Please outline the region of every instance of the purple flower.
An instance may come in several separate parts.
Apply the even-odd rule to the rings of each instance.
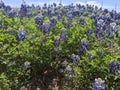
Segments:
[[[7,32],[11,34],[12,32],[13,34],[13,29],[12,28],[8,28],[7,31]]]
[[[84,18],[80,18],[79,22],[77,23],[84,25],[85,21]]]
[[[70,26],[70,23],[68,22],[64,22],[64,27],[66,28]]]
[[[60,34],[60,38],[63,39],[67,38],[66,37],[66,29],[62,29]]]
[[[85,54],[88,47],[88,41],[86,39],[82,39],[80,43],[80,52],[83,54]]]
[[[1,0],[0,1],[0,8],[4,8],[5,6],[4,2]]]
[[[120,66],[117,60],[112,60],[114,61],[111,61],[109,65],[109,69],[110,73],[115,74],[120,68]]]
[[[52,24],[56,24],[57,22],[56,18],[51,18],[50,21]]]
[[[16,40],[24,40],[26,36],[26,30],[25,32],[24,27],[20,27],[22,28],[19,28],[18,32],[17,30]]]
[[[55,46],[59,46],[60,44],[60,37],[55,37],[54,40],[54,44]]]
[[[92,34],[93,30],[92,32],[92,29],[88,28],[90,29],[87,29],[86,34],[88,35]]]
[[[99,19],[97,22],[97,29],[102,30],[104,29],[105,23],[103,19]]]
[[[17,14],[18,13],[14,10],[11,10],[7,15],[10,17],[15,17]]]
[[[70,61],[75,65],[78,65],[79,56],[74,54],[73,53],[70,57]]]
[[[71,14],[68,15],[68,20],[71,21],[73,19],[73,15]]]
[[[93,90],[105,90],[105,86],[104,81],[100,78],[94,80],[96,81],[93,83]]]
[[[51,25],[50,22],[46,22],[48,23],[44,23],[42,27],[42,31],[45,35],[46,34],[50,32]]]
[[[39,26],[41,26],[43,23],[43,18],[39,16],[38,15],[35,19],[35,23]]]
[[[28,9],[27,11],[27,7],[26,4],[22,4],[20,10],[21,17],[22,16],[26,16]]]
[[[8,12],[12,9],[10,6],[5,6],[4,11],[5,12],[7,13]]]

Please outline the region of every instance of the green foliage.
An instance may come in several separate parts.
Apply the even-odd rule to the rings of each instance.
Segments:
[[[94,37],[96,36],[92,34],[90,38],[86,35],[86,31],[89,27],[94,29],[93,23],[95,22],[93,20],[89,18],[85,18],[85,25],[81,25],[77,24],[78,20],[76,16],[73,20],[73,21],[67,29],[67,37],[65,41],[62,41],[59,47],[60,51],[59,55],[56,56],[54,53],[54,38],[55,36],[59,36],[60,32],[60,30],[64,27],[62,22],[64,21],[60,20],[59,20],[56,25],[53,25],[49,34],[45,35],[37,29],[34,20],[34,18],[29,18],[25,17],[21,19],[19,18],[10,18],[6,16],[1,16],[1,17],[3,21],[3,27],[0,27],[0,90],[17,90],[22,86],[27,84],[30,83],[31,73],[33,72],[29,69],[25,70],[23,68],[25,62],[27,61],[31,63],[32,69],[34,72],[38,72],[43,70],[46,68],[52,67],[54,68],[59,67],[62,61],[67,61],[71,64],[69,60],[69,56],[74,53],[80,56],[79,62],[78,66],[73,66],[74,68],[74,73],[73,80],[67,83],[66,82],[64,86],[64,90],[91,90],[92,88],[92,82],[93,82],[95,78],[99,78],[99,77],[105,80],[107,90],[119,90],[120,88],[119,81],[120,77],[119,73],[118,75],[111,75],[109,72],[109,63],[112,59],[117,58],[119,61],[120,57],[119,47],[120,45],[120,39],[118,39],[110,40],[106,38],[102,38],[99,40]],[[25,28],[27,35],[26,39],[23,41],[17,41],[15,37],[18,29],[22,24]],[[79,44],[82,38],[85,38],[87,39],[89,43],[89,48],[86,54],[82,55],[79,50]],[[9,34],[6,31],[8,27],[12,27],[15,33]],[[94,54],[95,58],[91,58],[87,56],[90,54]],[[44,22],[48,21],[48,17],[44,15]],[[101,51],[105,52],[101,55],[98,55],[97,51]],[[33,34],[35,34],[36,38],[32,38]],[[120,27],[118,27],[119,33],[120,31]],[[57,61],[54,60],[57,58]]]

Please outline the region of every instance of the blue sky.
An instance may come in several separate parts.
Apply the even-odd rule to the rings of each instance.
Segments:
[[[63,0],[62,1],[63,4],[78,3],[85,4],[86,1],[88,2],[86,3],[93,5],[93,4],[98,6],[101,7],[103,1],[103,8],[108,8],[110,10],[115,9],[115,5],[116,6],[116,10],[120,12],[120,0]],[[61,1],[59,0],[25,0],[27,4],[31,5],[32,3],[36,5],[41,5],[41,6],[45,3],[53,3],[54,2],[58,3]],[[22,0],[2,0],[8,5],[9,5],[17,7],[19,6],[19,8],[22,2]]]

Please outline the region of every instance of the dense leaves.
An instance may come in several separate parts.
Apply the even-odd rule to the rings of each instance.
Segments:
[[[72,4],[65,6],[58,4],[54,3],[51,5],[44,4],[43,8],[39,6],[33,6],[35,5],[30,6],[25,3],[21,4],[21,8],[11,8],[10,6],[6,6],[2,0],[0,6],[1,11],[0,14],[0,89],[5,90],[19,90],[21,86],[23,86],[33,83],[36,79],[36,83],[39,77],[43,75],[44,70],[52,68],[58,74],[64,78],[64,80],[59,80],[62,84],[60,88],[63,90],[92,90],[90,89],[97,90],[120,90],[120,38],[119,36],[120,32],[120,28],[119,24],[120,20],[120,14],[115,11],[110,11],[106,9],[102,10],[103,9],[96,7],[98,6],[93,7],[90,5],[86,5],[86,6],[78,4],[74,5]]]

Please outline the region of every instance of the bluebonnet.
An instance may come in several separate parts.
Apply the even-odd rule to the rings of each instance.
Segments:
[[[8,28],[7,31],[7,32],[11,34],[12,32],[13,34],[13,29],[12,28]]]
[[[68,21],[71,21],[73,19],[73,15],[71,14],[69,14],[68,17]]]
[[[24,27],[20,27],[18,31],[17,32],[16,36],[16,40],[24,40],[26,37],[26,30],[25,32]]]
[[[54,44],[55,46],[59,46],[60,44],[60,37],[58,36],[54,38]]]
[[[52,24],[56,24],[57,22],[56,18],[51,18],[50,21]]]
[[[97,27],[99,30],[103,30],[105,25],[105,23],[103,19],[99,19],[97,22]]]
[[[92,34],[93,30],[92,32],[92,29],[88,28],[90,29],[87,29],[86,34],[88,35]]]
[[[104,35],[104,31],[105,23],[103,19],[99,19],[97,22],[96,27],[96,36],[99,37],[103,37]]]
[[[87,17],[89,14],[90,13],[86,12],[82,15],[85,16]]]
[[[9,6],[5,6],[4,11],[5,12],[7,13],[13,9],[8,5]]]
[[[11,17],[15,17],[17,14],[18,13],[14,10],[10,10],[12,11],[8,12],[8,16]]]
[[[105,90],[105,86],[104,81],[100,78],[94,80],[96,81],[93,83],[93,90]]]
[[[0,8],[4,8],[5,6],[4,2],[1,0],[0,1]]]
[[[56,7],[58,5],[55,3],[53,3],[53,6]]]
[[[82,46],[86,46],[84,47],[88,48],[88,42],[85,38],[81,40],[80,45]]]
[[[29,69],[33,66],[30,65],[30,62],[26,61],[24,64],[23,68],[24,70]]]
[[[80,18],[78,22],[80,24],[84,25],[85,21],[84,18]]]
[[[66,37],[66,29],[62,29],[60,33],[60,37],[61,39],[65,39]]]
[[[43,9],[46,9],[47,7],[47,3],[44,3]]]
[[[77,10],[73,10],[75,11],[72,11],[72,15],[75,16],[79,16],[80,14],[81,13]]]
[[[20,12],[21,16],[26,16],[28,10],[27,9],[27,5],[25,4],[21,4]]]
[[[50,32],[51,24],[50,22],[46,22],[48,23],[44,23],[42,26],[42,31],[45,35],[46,34]]]
[[[46,10],[42,10],[42,15],[44,15],[42,16],[47,15],[47,11]]]
[[[73,53],[70,57],[70,61],[75,65],[78,65],[79,56],[74,54]]]
[[[43,18],[39,16],[36,16],[35,21],[35,23],[39,26],[43,25]]]
[[[58,16],[58,20],[61,19],[62,16],[59,14]]]
[[[109,69],[110,73],[115,74],[119,69],[120,71],[120,65],[117,60],[114,60],[110,62],[109,65]]]
[[[68,22],[64,22],[64,27],[66,28],[70,26],[70,23]]]
[[[73,71],[74,73],[73,67],[72,67],[68,65],[67,64],[66,70],[65,68],[67,76],[67,80],[71,80],[73,77],[73,73],[74,75]]]
[[[109,12],[108,9],[103,9],[105,10],[102,12],[107,13]]]
[[[88,41],[86,39],[82,39],[80,43],[80,52],[83,54],[85,54],[87,49],[88,49]]]
[[[116,23],[110,23],[109,27],[108,25],[107,33],[107,37],[112,38],[114,38],[114,35],[115,34],[117,38],[118,36],[118,31],[116,25]],[[114,32],[114,34],[112,33]]]

